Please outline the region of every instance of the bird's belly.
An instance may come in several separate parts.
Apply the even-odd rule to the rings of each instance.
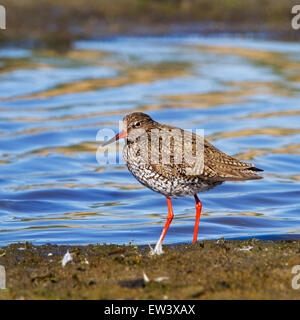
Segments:
[[[204,191],[208,190],[221,183],[211,182],[204,180],[199,177],[181,176],[170,176],[166,177],[156,171],[153,167],[150,162],[146,163],[140,159],[137,159],[133,149],[129,148],[125,145],[123,152],[123,156],[128,169],[133,175],[140,183],[154,191],[162,194],[168,197],[172,198],[184,196],[191,196]]]
[[[140,183],[154,191],[158,192],[165,195],[165,196],[169,196],[172,192],[172,181],[164,177],[157,173],[153,170],[152,169],[150,165],[148,166],[143,165],[141,166],[134,164],[127,163],[128,170],[133,174],[133,175]]]
[[[191,181],[187,181],[184,179],[177,179],[173,181],[172,188],[172,193],[173,197],[182,196],[190,196],[203,192],[212,188],[219,184],[220,183],[214,183],[208,182],[199,178],[196,178]]]
[[[191,181],[184,178],[180,178],[174,177],[170,179],[163,176],[153,170],[152,169],[151,165],[137,165],[133,163],[127,163],[128,169],[133,175],[140,183],[154,191],[162,194],[168,197],[172,198],[184,196],[191,196],[210,189],[220,183],[210,183],[206,181],[196,178]]]

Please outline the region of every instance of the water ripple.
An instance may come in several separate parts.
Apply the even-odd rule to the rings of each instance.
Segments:
[[[72,50],[63,54],[46,50],[0,49],[0,80],[0,245],[21,241],[31,241],[37,244],[49,242],[62,244],[111,243],[154,243],[159,236],[166,217],[166,202],[164,198],[139,184],[128,172],[124,166],[100,166],[96,160],[97,143],[96,136],[99,129],[107,127],[117,130],[119,120],[127,113],[135,111],[147,112],[159,121],[186,128],[204,128],[206,137],[225,152],[254,163],[265,170],[263,181],[229,182],[199,195],[204,205],[199,230],[199,239],[258,237],[262,239],[300,239],[299,187],[300,181],[300,105],[299,101],[300,67],[299,43],[208,37],[187,36],[183,37],[125,37],[102,40],[89,40],[77,42]],[[191,242],[195,212],[193,198],[181,198],[173,201],[175,217],[165,239],[166,243]]]

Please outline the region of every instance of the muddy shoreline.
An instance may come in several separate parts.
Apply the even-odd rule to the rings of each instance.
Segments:
[[[292,281],[295,276],[292,272],[293,266],[300,264],[300,241],[263,241],[255,239],[245,240],[220,240],[199,241],[196,245],[187,244],[163,246],[165,253],[160,256],[149,256],[149,247],[109,245],[91,245],[83,246],[49,245],[35,246],[29,243],[14,244],[0,248],[0,265],[4,266],[6,271],[6,290],[0,290],[0,299],[300,299],[300,290],[293,289]],[[68,249],[73,259],[63,267],[62,260]]]

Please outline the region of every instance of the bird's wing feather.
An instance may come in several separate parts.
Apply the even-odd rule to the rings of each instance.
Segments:
[[[159,138],[159,145],[152,151],[160,157],[158,162],[151,164],[154,170],[161,175],[169,179],[178,178],[185,178],[189,175],[193,178],[195,174],[188,174],[195,166],[195,162],[192,161],[196,159],[196,160],[201,168],[201,172],[197,172],[196,176],[204,180],[219,182],[229,180],[237,180],[260,179],[261,177],[255,174],[255,171],[260,171],[260,169],[255,168],[253,164],[243,162],[235,158],[224,153],[215,147],[205,139],[199,136],[194,133],[190,134],[181,129],[169,126],[162,126],[165,131],[163,138]],[[179,130],[182,136],[182,140],[174,138],[174,129]],[[202,150],[197,144],[196,139],[203,142]],[[163,158],[169,160],[171,161],[163,161]],[[203,167],[201,165],[204,156]],[[181,158],[181,163],[177,160]]]

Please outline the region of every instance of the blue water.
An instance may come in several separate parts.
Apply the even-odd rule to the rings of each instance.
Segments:
[[[207,139],[223,151],[264,169],[263,180],[240,182],[227,182],[209,191],[198,195],[204,205],[200,222],[198,239],[237,238],[257,237],[264,239],[300,239],[300,44],[285,42],[224,37],[208,37],[187,36],[146,38],[123,37],[104,40],[78,41],[71,51],[65,53],[13,48],[0,50],[0,245],[29,240],[35,244],[50,243],[56,244],[123,243],[145,244],[157,242],[167,215],[166,198],[142,186],[133,178],[124,165],[100,165],[95,158],[100,143],[96,140],[97,132],[104,128],[118,129],[118,122],[126,114],[137,110],[148,113],[157,121],[188,129],[204,128]],[[188,197],[173,200],[174,219],[165,239],[165,243],[192,242],[195,212],[194,199]]]

